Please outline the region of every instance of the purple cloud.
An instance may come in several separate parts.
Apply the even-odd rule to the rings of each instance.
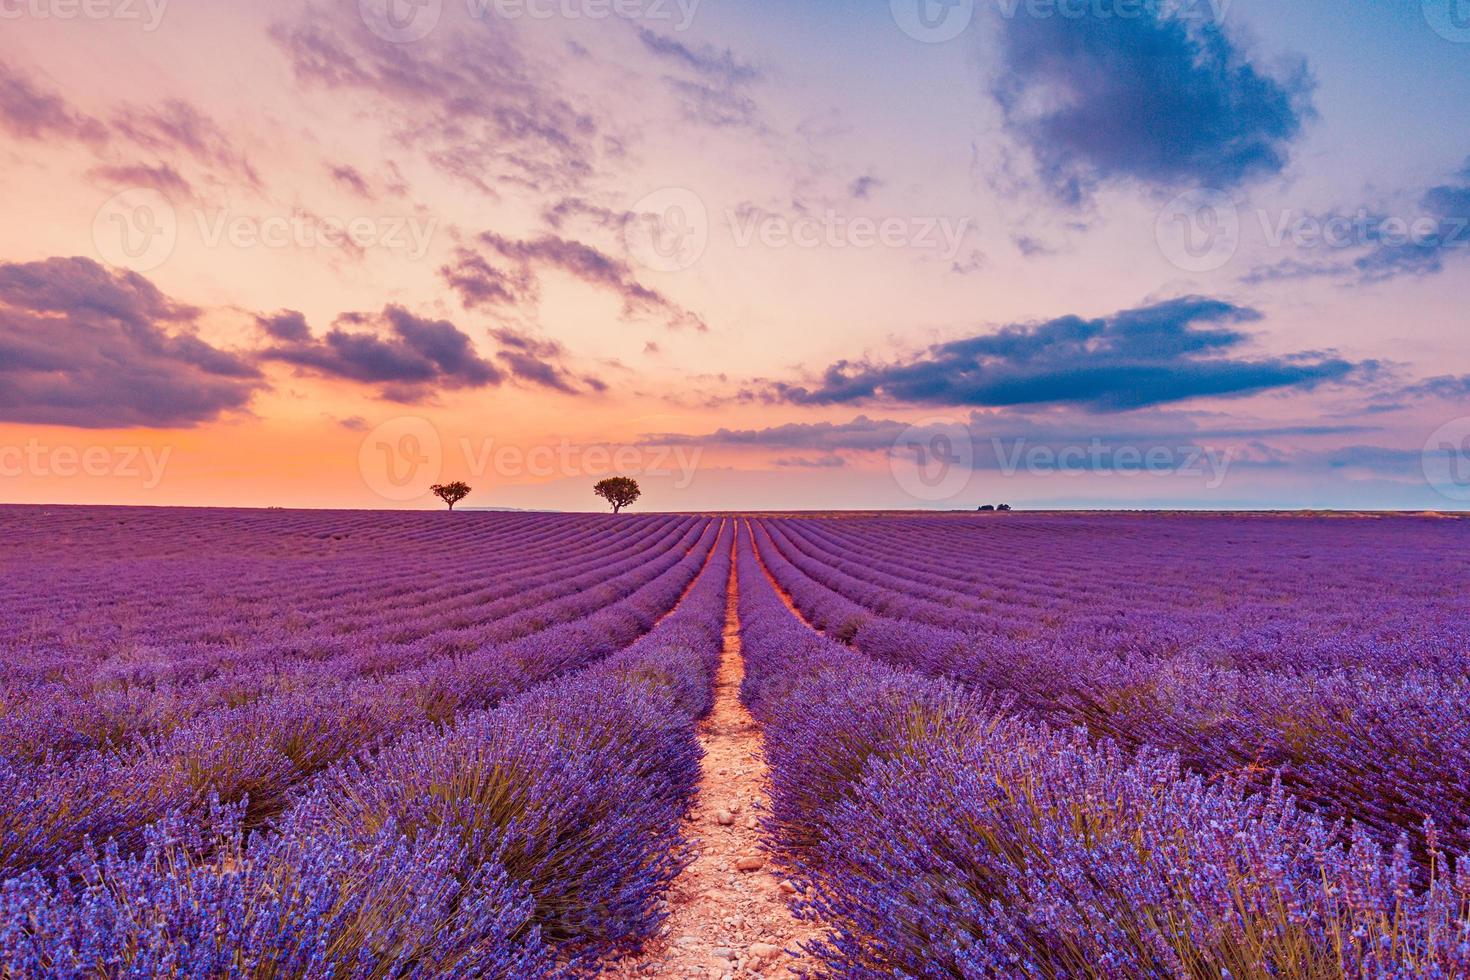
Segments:
[[[758,106],[744,91],[745,87],[761,77],[757,69],[738,60],[729,49],[720,50],[709,46],[694,47],[639,26],[636,32],[645,50],[683,70],[689,77],[665,76],[664,81],[679,101],[685,118],[715,127],[753,127],[758,125]]]
[[[127,188],[138,187],[152,188],[170,199],[190,196],[193,192],[190,183],[172,166],[166,163],[155,165],[139,164],[104,165],[93,168],[88,175],[113,185]]]
[[[91,143],[102,143],[108,138],[106,128],[98,121],[74,109],[60,96],[43,90],[12,67],[0,62],[0,128],[15,138],[36,140],[51,137],[71,138]]]
[[[334,165],[328,168],[329,173],[336,183],[363,198],[371,200],[375,198],[370,186],[361,173],[353,165]]]
[[[201,311],[168,298],[143,276],[127,271],[111,271],[86,258],[78,257],[0,264],[0,417],[9,421],[90,428],[189,427],[245,408],[265,381],[249,357],[212,346],[193,333]]]
[[[872,175],[865,175],[853,181],[849,188],[850,195],[853,199],[866,200],[870,198],[873,192],[884,185],[884,181]]]
[[[0,64],[0,129],[19,139],[69,138],[92,144],[100,150],[104,144],[130,143],[163,159],[156,163],[106,161],[93,168],[88,174],[113,185],[153,188],[171,197],[188,196],[193,190],[170,156],[180,153],[208,166],[216,167],[246,181],[251,187],[259,187],[260,178],[252,165],[219,125],[190,103],[176,98],[151,107],[124,107],[104,121],[78,111],[59,95],[47,92],[13,68]]]
[[[127,107],[117,114],[111,122],[113,133],[157,154],[184,153],[202,164],[219,168],[243,180],[252,187],[259,187],[261,182],[254,167],[226,132],[213,120],[193,105],[181,99],[169,99],[154,107]]]
[[[660,57],[671,60],[700,75],[731,83],[752,82],[760,77],[759,71],[750,65],[739,61],[728,47],[722,50],[706,45],[692,47],[677,40],[639,26],[637,32],[640,41],[646,50]]]
[[[832,454],[814,457],[803,457],[797,456],[776,458],[773,462],[779,468],[830,469],[844,468],[847,464],[847,460],[841,456]]]
[[[507,328],[491,330],[491,335],[503,346],[497,357],[517,379],[539,386],[569,394],[577,394],[582,392],[573,382],[573,378],[562,362],[566,354],[565,348],[559,343]],[[590,376],[580,379],[588,388],[597,392],[605,391],[607,386],[599,380]]]
[[[708,329],[702,318],[639,281],[628,263],[583,243],[551,234],[521,241],[486,231],[476,240],[514,267],[508,273],[482,254],[466,247],[456,250],[455,262],[439,270],[447,283],[458,292],[467,310],[482,305],[534,302],[539,294],[538,270],[549,268],[563,272],[583,282],[610,291],[622,300],[625,315],[661,317],[670,328]]]
[[[284,310],[272,316],[256,316],[257,324],[274,340],[296,343],[310,342],[311,337],[310,330],[304,315],[298,311]]]
[[[372,96],[375,112],[385,116],[400,143],[421,148],[427,160],[442,172],[492,195],[497,184],[547,189],[576,187],[592,175],[602,136],[592,114],[576,108],[538,68],[531,65],[510,31],[500,30],[491,17],[462,31],[443,31],[417,44],[396,44],[379,39],[364,26],[354,5],[314,8],[295,22],[274,25],[270,33],[302,85]]]
[[[621,230],[636,217],[633,212],[615,210],[593,204],[581,198],[563,198],[554,205],[543,210],[542,215],[544,221],[559,232],[565,224],[574,219],[582,219],[600,228],[612,230]]]
[[[523,266],[509,272],[491,264],[484,256],[472,249],[460,246],[455,249],[453,261],[441,267],[439,273],[446,283],[459,294],[461,302],[467,311],[486,306],[510,305],[526,301],[534,301],[537,291],[537,284],[529,269]]]
[[[504,373],[478,355],[470,338],[448,321],[419,318],[398,305],[389,305],[379,314],[348,313],[338,317],[330,331],[320,339],[301,335],[295,315],[289,311],[261,323],[280,343],[259,352],[263,359],[287,363],[315,375],[378,385],[382,396],[393,401],[416,402],[425,400],[439,390],[477,388],[503,383]],[[348,331],[347,327],[365,327],[363,332]]]

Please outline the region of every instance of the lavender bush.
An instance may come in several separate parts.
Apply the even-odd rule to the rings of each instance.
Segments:
[[[1470,591],[1460,522],[1198,517],[761,518],[436,515],[0,508],[0,975],[8,977],[570,977],[594,974],[637,950],[662,924],[664,893],[692,855],[684,830],[701,773],[696,724],[711,708],[733,567],[746,668],[741,695],[763,726],[771,781],[767,843],[798,886],[798,909],[828,929],[811,947],[818,973],[846,977],[1470,977],[1470,818]]]
[[[772,572],[805,616],[830,636],[900,668],[954,679],[975,690],[1005,694],[1038,718],[1079,726],[1135,750],[1147,745],[1178,751],[1188,768],[1212,777],[1252,775],[1263,790],[1279,774],[1297,800],[1330,817],[1350,818],[1389,848],[1407,831],[1421,863],[1430,853],[1420,833],[1426,816],[1435,819],[1442,844],[1456,852],[1470,850],[1470,595],[1466,587],[1464,524],[1458,521],[1200,517],[1098,518],[1041,516],[975,530],[950,519],[891,521],[764,521],[754,530]]]
[[[0,885],[0,965],[12,976],[461,976],[531,977],[580,975],[635,947],[660,924],[660,896],[688,856],[681,829],[700,773],[694,723],[707,711],[720,647],[733,526],[678,520],[675,548],[667,541],[624,592],[598,592],[587,624],[574,617],[542,628],[554,641],[515,640],[483,656],[441,661],[480,668],[459,671],[452,725],[410,712],[396,730],[332,732],[330,715],[317,715],[326,731],[313,736],[295,712],[269,743],[239,738],[255,705],[201,711],[160,744],[11,763],[0,775],[60,803],[51,812],[7,807],[9,854],[49,855]],[[280,817],[261,819],[256,793],[298,784],[303,787],[270,804]],[[393,693],[422,691],[422,684],[383,687],[384,705],[410,704]],[[141,788],[187,786],[128,793],[120,772]],[[168,750],[188,731],[187,752]],[[503,677],[492,689],[482,683],[486,672]]]
[[[765,723],[773,786],[771,843],[802,881],[804,910],[832,931],[812,949],[832,976],[1238,977],[1461,976],[1470,971],[1470,861],[1448,858],[1432,821],[1423,827],[1423,854],[1412,853],[1406,837],[1387,850],[1364,827],[1331,821],[1303,810],[1279,781],[1259,791],[1250,773],[1211,782],[1184,769],[1179,754],[1100,739],[1085,728],[1056,728],[939,676],[896,669],[809,627],[788,609],[774,584],[782,579],[781,559],[764,528],[753,528],[739,560],[743,638],[748,659],[746,698]],[[854,611],[839,595],[823,593],[785,569],[793,603],[816,622],[840,623]]]

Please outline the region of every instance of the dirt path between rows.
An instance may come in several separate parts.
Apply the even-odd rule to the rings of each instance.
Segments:
[[[818,934],[818,930],[795,919],[788,907],[788,893],[760,850],[758,820],[765,812],[767,774],[759,726],[738,698],[743,674],[735,570],[732,564],[722,658],[717,677],[713,712],[700,725],[700,740],[705,750],[703,776],[692,817],[691,836],[697,838],[697,857],[669,889],[669,915],[662,935],[650,943],[642,956],[608,970],[610,977],[795,978],[799,943]]]

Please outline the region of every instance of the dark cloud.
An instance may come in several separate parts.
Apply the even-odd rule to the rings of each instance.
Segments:
[[[625,316],[647,316],[661,318],[672,328],[708,329],[702,318],[639,281],[628,263],[583,243],[549,234],[534,239],[516,240],[487,231],[476,240],[513,268],[508,272],[479,252],[465,248],[457,249],[455,262],[441,269],[441,275],[458,292],[467,308],[484,304],[533,302],[539,294],[538,270],[556,269],[581,281],[612,292],[622,300]]]
[[[1100,184],[1130,180],[1161,189],[1196,184],[1229,189],[1254,177],[1278,174],[1287,163],[1289,148],[1310,116],[1313,84],[1304,66],[1281,78],[1264,72],[1216,25],[1160,13],[1156,5],[1143,4],[1135,16],[1001,17],[1000,66],[991,88],[1001,107],[1007,129],[1033,152],[1044,181],[1055,196],[1070,204],[1083,204]]]
[[[305,317],[300,311],[284,310],[272,316],[256,316],[256,322],[271,338],[279,341],[294,342],[310,342],[311,334]]]
[[[1368,284],[1406,276],[1423,277],[1442,273],[1447,259],[1470,254],[1470,160],[1465,168],[1454,177],[1457,182],[1438,185],[1423,192],[1411,214],[1392,215],[1385,209],[1360,208],[1356,214],[1304,215],[1303,219],[1312,229],[1335,229],[1336,242],[1316,242],[1317,251],[1330,253],[1324,257],[1294,256],[1254,269],[1241,280],[1250,284],[1332,277],[1350,283]]]
[[[592,115],[573,106],[541,68],[529,64],[512,31],[489,16],[463,30],[443,28],[416,44],[396,44],[379,38],[364,26],[355,4],[311,8],[294,22],[277,24],[270,32],[302,84],[330,90],[357,92],[374,98],[374,111],[385,118],[398,142],[419,149],[438,170],[491,194],[500,183],[549,190],[572,188],[593,174],[602,135]]]
[[[245,408],[264,381],[249,358],[208,344],[193,333],[201,311],[168,298],[143,276],[128,271],[111,271],[86,258],[74,257],[19,264],[0,264],[0,417],[9,421],[90,428],[187,427]]]
[[[71,138],[93,143],[104,142],[107,137],[106,127],[96,120],[74,109],[60,96],[43,90],[13,67],[0,62],[0,128],[13,137],[20,139]]]
[[[521,351],[512,350],[503,352],[498,356],[516,377],[542,387],[567,393],[575,393],[575,389],[562,371],[555,365]]]
[[[569,394],[582,393],[574,382],[580,379],[588,389],[598,392],[606,391],[606,384],[590,376],[575,380],[563,363],[567,352],[560,343],[507,328],[491,330],[491,335],[503,346],[497,357],[517,379],[539,386]]]
[[[646,50],[683,71],[684,76],[666,75],[664,80],[679,102],[686,118],[714,127],[756,127],[759,123],[759,107],[745,90],[752,83],[760,79],[761,73],[754,67],[738,60],[730,49],[718,49],[705,45],[694,47],[639,26],[637,32],[640,41]]]
[[[844,360],[831,365],[815,385],[770,384],[766,397],[799,405],[823,405],[871,401],[958,406],[1083,405],[1113,411],[1211,396],[1227,396],[1281,389],[1306,389],[1345,378],[1361,367],[1325,354],[1251,358],[1228,356],[1249,339],[1233,326],[1262,319],[1258,312],[1214,299],[1186,297],[1093,319],[1069,316],[1037,324],[1008,326],[996,332],[937,345],[908,360],[889,364]]]
[[[607,385],[592,376],[575,376],[566,366],[567,351],[560,343],[508,328],[489,331],[500,347],[490,361],[479,356],[470,338],[449,321],[422,319],[392,304],[378,314],[351,313],[340,316],[325,337],[314,339],[301,313],[287,310],[270,317],[257,317],[258,324],[277,343],[261,353],[261,358],[287,363],[314,374],[379,386],[382,397],[395,401],[419,402],[442,390],[478,388],[502,384],[507,378],[568,394],[605,391]]]
[[[398,305],[389,305],[379,314],[343,313],[323,338],[299,337],[293,316],[286,314],[285,336],[280,343],[261,352],[260,357],[289,364],[314,374],[381,386],[380,393],[391,401],[421,402],[440,390],[478,388],[502,383],[504,373],[478,355],[469,337],[448,321],[419,318]],[[347,327],[363,327],[365,331],[348,331]]]
[[[440,275],[450,287],[457,292],[466,311],[486,306],[512,305],[525,301],[535,301],[538,286],[533,275],[525,265],[508,272],[492,264],[480,253],[472,249],[460,246],[455,249],[453,260],[440,268]]]

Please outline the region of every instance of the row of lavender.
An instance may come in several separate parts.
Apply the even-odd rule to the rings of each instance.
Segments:
[[[718,525],[701,521],[674,523],[631,538],[631,553],[602,568],[605,579],[592,589],[578,576],[567,577],[553,596],[536,593],[520,618],[499,635],[514,637],[459,652],[457,647],[393,660],[385,650],[369,650],[371,668],[356,653],[320,661],[315,671],[282,660],[278,651],[238,651],[238,668],[217,678],[230,692],[221,698],[214,683],[131,688],[128,693],[174,705],[173,725],[160,731],[127,732],[114,742],[74,752],[66,738],[55,738],[43,755],[0,757],[0,794],[15,804],[0,810],[0,875],[55,868],[87,841],[114,840],[125,854],[142,848],[146,828],[169,813],[203,814],[212,798],[247,806],[241,817],[249,828],[261,826],[284,811],[315,775],[339,761],[383,746],[417,729],[491,706],[534,685],[595,662],[638,638],[676,603],[709,555]],[[99,687],[73,699],[41,702],[47,719],[90,719],[87,708],[112,705],[116,687]],[[5,711],[13,733],[35,718],[35,697]],[[582,554],[596,566],[599,548]]]
[[[1040,518],[1023,523],[767,521],[758,529],[775,576],[812,622],[878,660],[1011,697],[1020,708],[1064,726],[1080,725],[1133,751],[1149,746],[1177,752],[1188,769],[1215,778],[1245,774],[1264,788],[1277,774],[1296,799],[1331,816],[1353,818],[1389,846],[1408,832],[1420,861],[1429,856],[1424,823],[1431,817],[1444,847],[1470,852],[1470,549],[1463,522],[1172,517],[1135,524],[1132,519]]]
[[[1423,872],[1403,847],[1389,853],[1359,829],[1346,831],[1303,812],[1282,791],[1254,794],[1240,778],[1209,783],[1182,769],[1178,756],[1151,749],[1125,753],[1115,742],[1021,718],[1006,703],[952,682],[880,663],[800,622],[768,576],[781,559],[765,540],[769,572],[755,549],[761,528],[751,527],[737,559],[746,678],[742,694],[764,724],[773,781],[771,832],[774,846],[799,874],[805,909],[833,930],[815,950],[830,972],[846,977],[953,976],[1117,977],[1463,976],[1470,972],[1470,863],[1455,868],[1437,851]]]
[[[695,520],[628,522],[609,533],[593,519],[583,529],[591,547],[579,550],[569,571],[542,557],[559,581],[550,595],[514,568],[484,582],[524,598],[526,614],[488,622],[504,642],[463,648],[420,626],[419,634],[434,647],[395,659],[385,649],[368,646],[357,656],[288,658],[269,646],[237,646],[209,676],[228,686],[228,696],[209,696],[210,683],[192,683],[176,671],[166,680],[80,684],[71,698],[9,695],[0,705],[6,733],[24,732],[40,704],[43,720],[64,722],[34,738],[47,752],[0,757],[0,793],[8,802],[0,813],[0,877],[26,870],[57,871],[85,842],[109,840],[123,858],[145,847],[152,826],[165,818],[225,817],[233,803],[246,826],[259,826],[284,809],[319,770],[434,723],[489,706],[558,674],[591,664],[642,635],[673,605],[709,554],[717,526]],[[119,694],[169,704],[172,724],[129,732],[81,751],[75,748],[79,707],[113,707]],[[259,549],[263,536],[237,527],[232,551]],[[472,539],[487,527],[506,530],[506,523],[461,520],[458,534]],[[97,557],[53,547],[42,561],[70,558],[81,567]],[[163,543],[188,534],[187,521],[154,530]],[[419,579],[441,576],[443,553],[434,564],[420,566]],[[389,573],[398,554],[379,551],[376,570]],[[9,584],[35,582],[20,564]],[[226,811],[210,811],[212,798],[224,802]],[[545,553],[545,542],[530,542],[528,550]],[[359,525],[390,518],[359,516]]]
[[[262,685],[298,687],[333,669],[365,672],[512,639],[539,627],[536,606],[591,588],[660,554],[669,534],[687,530],[696,523],[649,519],[621,526],[464,518],[458,525],[425,529],[409,516],[354,515],[355,524],[318,518],[315,534],[287,534],[266,516],[245,514],[231,523],[215,521],[216,534],[191,530],[190,518],[154,518],[141,528],[117,531],[109,549],[81,535],[56,529],[39,540],[29,523],[4,540],[0,561],[17,571],[1,585],[6,612],[0,633],[0,701],[12,707],[0,728],[0,757],[34,751],[12,709],[22,702],[41,708],[104,693],[98,718],[55,721],[33,741],[55,749],[55,736],[69,732],[93,745],[137,732],[166,728],[194,703],[247,700]],[[172,553],[179,537],[194,543],[188,557]],[[0,510],[7,531],[17,530],[14,511]],[[112,553],[120,544],[135,551],[130,557]],[[191,697],[160,698],[188,690]]]
[[[560,977],[593,972],[601,960],[651,935],[661,922],[660,899],[689,854],[680,832],[700,775],[695,721],[709,710],[722,633],[733,526],[724,528],[700,576],[676,610],[636,643],[579,674],[532,690],[493,710],[466,715],[452,728],[419,730],[378,754],[355,758],[330,769],[270,832],[245,834],[238,808],[216,806],[206,825],[173,816],[151,827],[142,856],[126,860],[115,844],[77,856],[54,884],[36,871],[6,883],[0,893],[0,957],[14,976],[426,976]]]

